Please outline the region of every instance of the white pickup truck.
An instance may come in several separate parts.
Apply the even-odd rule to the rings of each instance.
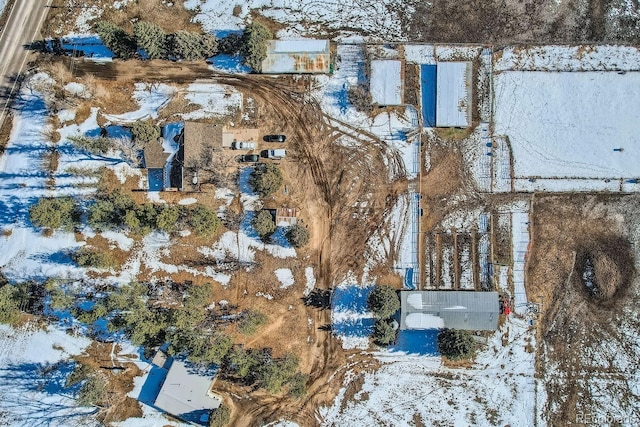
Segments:
[[[265,150],[262,152],[262,156],[271,159],[278,160],[284,158],[286,155],[286,150],[284,149],[268,149],[270,150]]]

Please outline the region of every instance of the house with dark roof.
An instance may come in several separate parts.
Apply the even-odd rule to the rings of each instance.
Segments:
[[[500,312],[499,299],[499,294],[495,292],[453,291],[400,291],[401,309],[400,330],[440,329],[444,328],[479,331],[484,330],[496,330],[498,326],[498,320]]]
[[[171,154],[166,152],[161,142],[157,141],[150,141],[145,146],[143,152],[143,166],[147,169],[147,173],[149,188],[150,191],[160,191],[164,189],[165,177],[165,167],[168,159]]]
[[[196,190],[200,180],[198,176],[199,171],[212,166],[216,153],[225,148],[230,148],[233,142],[241,141],[257,143],[259,138],[259,129],[229,128],[220,124],[194,122],[186,121],[184,125],[179,143],[180,147],[173,161],[170,180],[171,187],[181,190],[192,188]]]

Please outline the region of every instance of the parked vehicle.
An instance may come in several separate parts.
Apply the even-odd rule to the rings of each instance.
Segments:
[[[244,154],[246,155],[241,155],[236,158],[237,162],[248,163],[252,163],[259,162],[260,157],[256,154]]]
[[[265,135],[263,138],[264,141],[269,142],[279,142],[284,143],[286,140],[286,135],[280,135],[282,134],[277,135],[276,134],[272,135]]]
[[[250,150],[255,149],[256,145],[254,142],[238,142],[234,141],[231,145],[231,148],[235,150]]]
[[[286,150],[284,149],[271,149],[269,150],[263,150],[261,153],[262,157],[277,160],[284,158],[286,155]]]

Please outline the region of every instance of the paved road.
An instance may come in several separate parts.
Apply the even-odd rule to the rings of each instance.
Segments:
[[[32,52],[24,48],[24,46],[39,38],[39,31],[45,19],[52,0],[17,0],[9,13],[6,25],[0,36],[0,56],[1,60],[0,77],[0,105],[2,109],[0,113],[0,128],[4,122],[12,97],[18,89],[16,77],[21,74]]]

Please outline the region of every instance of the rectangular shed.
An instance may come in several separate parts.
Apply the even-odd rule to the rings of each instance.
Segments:
[[[373,104],[381,106],[394,106],[403,104],[404,80],[404,71],[403,62],[399,60],[371,60],[370,88],[370,92]]]
[[[331,73],[330,44],[329,40],[303,39],[305,40],[269,40],[267,47],[267,55],[262,64],[262,72],[272,74],[303,73]]]
[[[472,96],[471,82],[472,82],[472,62],[438,62],[436,74],[436,127],[456,127],[465,128],[470,126],[471,122]]]
[[[439,329],[444,328],[468,330],[496,330],[498,326],[498,319],[500,311],[499,302],[498,292],[453,291],[404,291],[400,293],[401,299],[401,316],[400,329]]]
[[[210,369],[199,367],[183,360],[172,359],[166,378],[154,403],[156,407],[164,411],[190,423],[201,424],[202,420],[206,419],[211,410],[216,409],[221,405],[222,401],[220,397],[211,391],[214,374]]]

